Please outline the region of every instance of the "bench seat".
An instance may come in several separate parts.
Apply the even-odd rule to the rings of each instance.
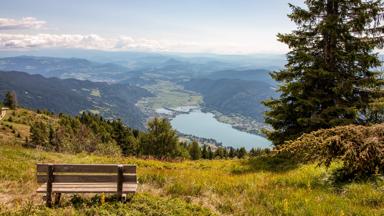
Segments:
[[[117,191],[117,185],[114,181],[110,183],[52,183],[52,192],[55,193],[116,193]],[[130,193],[132,194],[136,192],[137,188],[137,184],[133,183],[123,183],[122,193]],[[47,191],[46,183],[43,184],[37,189],[37,193],[46,193]]]
[[[46,193],[46,203],[48,207],[52,207],[52,195],[55,195],[55,204],[58,204],[62,193],[112,193],[116,194],[119,201],[123,201],[123,194],[133,194],[136,192],[138,183],[136,173],[136,165],[110,164],[37,164],[36,169],[36,181],[42,185],[36,190],[36,193]]]

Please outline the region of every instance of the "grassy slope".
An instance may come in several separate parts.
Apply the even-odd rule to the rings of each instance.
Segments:
[[[384,182],[374,182],[353,183],[342,185],[333,185],[328,179],[332,170],[328,170],[311,165],[282,164],[263,158],[258,158],[251,160],[188,161],[176,163],[130,158],[115,158],[84,154],[74,155],[46,152],[34,149],[27,149],[22,147],[17,143],[23,139],[18,139],[8,142],[0,139],[0,214],[41,215],[94,215],[97,211],[99,215],[129,214],[134,215],[207,215],[212,214],[225,215],[384,215]],[[122,204],[110,201],[101,206],[95,197],[89,197],[82,201],[65,195],[61,207],[46,209],[40,196],[34,193],[38,186],[35,182],[35,166],[37,162],[72,163],[116,163],[137,164],[140,185],[138,194],[128,204]],[[0,137],[11,136],[9,131],[0,130]]]

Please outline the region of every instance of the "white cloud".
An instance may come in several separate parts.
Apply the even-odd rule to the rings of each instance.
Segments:
[[[0,18],[0,30],[11,30],[30,29],[39,29],[45,25],[47,23],[46,22],[42,20],[38,20],[37,18],[31,17],[25,17],[19,20],[7,18]]]
[[[78,34],[4,34],[0,33],[0,50],[13,49],[49,48],[78,48],[87,49],[110,50],[145,50],[149,51],[165,49],[161,43],[155,40],[141,39],[136,39],[124,36],[116,38],[105,38],[95,34],[84,35]]]
[[[142,38],[135,38],[126,36],[112,37],[103,37],[96,34],[89,34],[87,35],[77,34],[10,34],[0,33],[0,50],[34,49],[45,48],[69,48],[90,49],[116,51],[151,51],[174,52],[190,52],[194,53],[198,52],[215,53],[242,54],[253,53],[256,48],[260,49],[260,47],[241,44],[233,44],[227,43],[223,44],[219,43],[199,43],[191,41],[186,42],[165,40],[157,40]]]

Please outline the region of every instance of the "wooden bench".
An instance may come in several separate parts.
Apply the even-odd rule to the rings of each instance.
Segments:
[[[37,190],[38,193],[46,193],[46,203],[48,207],[52,207],[52,194],[55,194],[55,204],[59,203],[61,195],[61,193],[117,193],[118,200],[122,200],[123,194],[134,194],[137,189],[136,166],[132,165],[104,164],[37,164],[37,183],[43,183]]]

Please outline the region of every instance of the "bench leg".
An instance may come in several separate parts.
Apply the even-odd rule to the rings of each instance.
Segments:
[[[52,197],[51,196],[52,194],[48,192],[46,194],[46,206],[50,208],[51,206],[52,208]]]
[[[52,184],[54,179],[53,178],[53,165],[49,164],[51,165],[48,165],[47,176],[48,176],[47,183],[46,201],[46,204],[48,208],[52,207]]]
[[[62,193],[55,193],[55,198],[54,203],[55,205],[59,205],[60,204],[61,194]]]

